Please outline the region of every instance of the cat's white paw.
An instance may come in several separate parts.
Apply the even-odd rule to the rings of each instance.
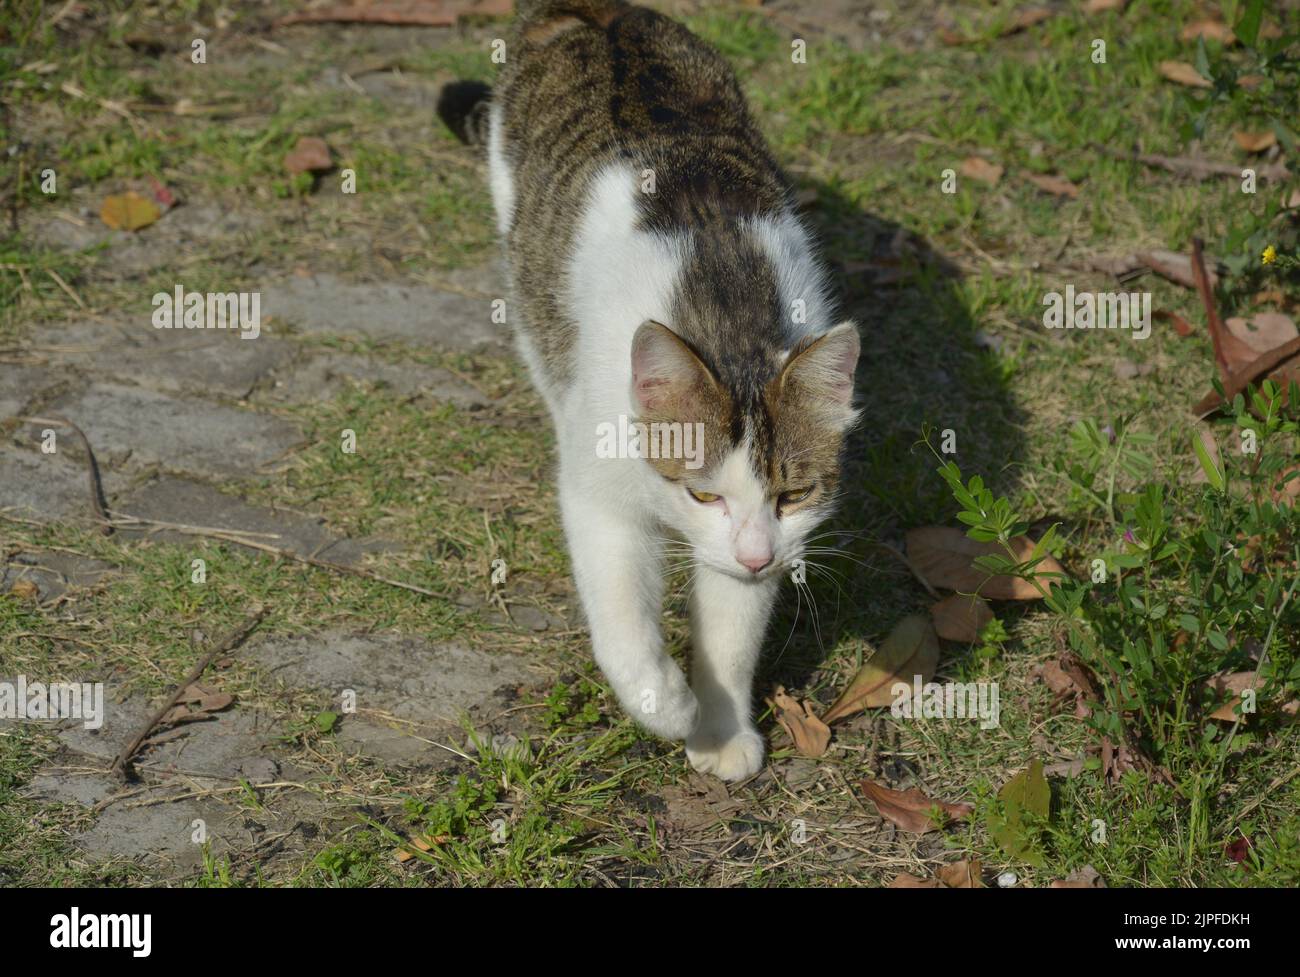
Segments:
[[[765,757],[765,745],[762,737],[757,731],[750,729],[741,731],[720,742],[716,737],[688,740],[686,750],[689,761],[697,771],[713,775],[725,781],[735,781],[744,779],[758,772],[762,768]]]
[[[700,708],[696,696],[675,664],[669,664],[652,682],[646,682],[636,692],[636,700],[624,705],[638,724],[651,733],[665,739],[680,741],[689,738],[699,725]]]

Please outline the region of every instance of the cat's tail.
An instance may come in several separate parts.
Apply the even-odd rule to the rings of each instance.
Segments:
[[[578,22],[603,29],[609,26],[613,19],[629,7],[625,0],[518,0],[516,7],[517,25],[529,39],[545,40],[568,23]],[[489,110],[492,91],[486,83],[473,81],[457,81],[446,84],[441,91],[436,108],[437,113],[447,127],[463,142],[469,145],[481,146],[486,144],[489,130]]]
[[[440,92],[436,108],[437,114],[448,128],[465,144],[478,146],[486,145],[488,134],[491,87],[480,81],[454,81],[444,86]]]

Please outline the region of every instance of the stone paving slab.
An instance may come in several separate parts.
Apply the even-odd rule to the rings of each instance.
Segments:
[[[0,420],[18,415],[28,401],[44,387],[54,382],[56,376],[49,370],[37,365],[0,363]]]
[[[88,436],[102,468],[130,461],[137,466],[158,465],[164,468],[217,477],[244,477],[277,459],[304,440],[297,426],[279,418],[196,399],[179,399],[142,388],[102,382],[58,399],[50,408],[78,424]]]
[[[20,518],[44,522],[75,520],[90,520],[92,515],[87,474],[84,465],[60,453],[44,454],[38,450],[29,450],[6,444],[0,444],[0,510],[5,510]]]
[[[10,591],[19,580],[29,581],[38,587],[38,600],[43,602],[61,596],[71,589],[93,586],[116,568],[111,564],[95,559],[62,552],[21,552],[12,556],[0,570],[0,593]]]
[[[326,528],[322,519],[287,510],[254,506],[205,484],[168,476],[159,476],[113,502],[112,511],[159,522],[257,534],[258,541],[295,553],[347,564],[359,563],[366,554],[399,549],[398,544],[373,538],[355,540],[338,537]],[[147,535],[151,538],[172,542],[193,541],[194,535],[165,529],[149,530],[122,530],[123,535]]]
[[[338,735],[340,744],[356,748],[360,754],[390,760],[424,758],[443,759],[427,740],[459,732],[461,716],[479,710],[498,711],[506,700],[496,697],[538,680],[520,656],[471,650],[455,644],[432,644],[410,636],[327,633],[313,636],[269,639],[243,653],[245,658],[263,666],[266,676],[290,687],[315,690],[337,705],[344,690],[355,691],[357,713],[343,716]],[[404,722],[385,721],[386,714]]]
[[[137,232],[115,231],[105,225],[98,214],[103,195],[74,190],[59,197],[65,202],[60,216],[49,216],[44,209],[27,217],[25,233],[37,243],[60,250],[83,251],[89,248],[102,248],[101,259],[118,275],[137,275],[172,264],[182,257],[209,248],[217,242],[255,233],[266,219],[255,212],[232,211],[215,203],[183,203],[164,214],[157,222]]]
[[[349,381],[365,382],[406,396],[423,395],[470,409],[488,406],[492,402],[480,392],[445,369],[412,363],[395,364],[387,363],[368,357],[335,353],[311,355],[306,360],[278,373],[264,396],[271,402],[302,403],[330,399],[338,395]]]
[[[35,347],[67,346],[66,350],[43,352],[52,364],[69,364],[98,377],[127,378],[143,386],[170,393],[217,395],[238,400],[246,398],[261,378],[290,362],[295,354],[295,345],[262,332],[257,338],[243,339],[237,330],[155,329],[143,313],[136,322],[77,321],[33,328],[29,340]]]
[[[304,333],[358,336],[378,340],[398,340],[417,345],[454,350],[473,350],[492,345],[504,345],[509,335],[505,325],[492,322],[492,297],[475,297],[420,285],[389,283],[353,284],[325,272],[307,277],[295,277],[266,287],[262,294],[262,316],[273,317],[275,326],[288,321]]]

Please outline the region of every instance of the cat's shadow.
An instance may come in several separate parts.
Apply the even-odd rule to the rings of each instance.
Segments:
[[[829,185],[818,185],[816,205],[805,215],[820,240],[824,257],[833,270],[843,316],[857,321],[863,341],[855,385],[863,417],[846,444],[839,511],[814,533],[802,587],[786,584],[770,631],[754,694],[759,701],[777,685],[810,692],[825,705],[841,690],[854,664],[872,651],[904,614],[927,613],[933,601],[903,563],[878,544],[900,547],[906,530],[923,525],[955,525],[956,506],[936,470],[940,462],[920,440],[928,427],[935,450],[943,448],[944,432],[965,477],[980,473],[995,491],[1007,489],[1016,479],[1015,461],[1023,457],[1023,423],[997,350],[998,337],[983,333],[964,303],[959,269],[907,228],[865,212]],[[966,649],[944,642],[944,657],[961,656]]]

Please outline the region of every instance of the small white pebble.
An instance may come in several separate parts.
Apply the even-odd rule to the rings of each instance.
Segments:
[[[1016,886],[1018,879],[1016,873],[1007,871],[999,875],[996,880],[999,887],[1007,888]]]

